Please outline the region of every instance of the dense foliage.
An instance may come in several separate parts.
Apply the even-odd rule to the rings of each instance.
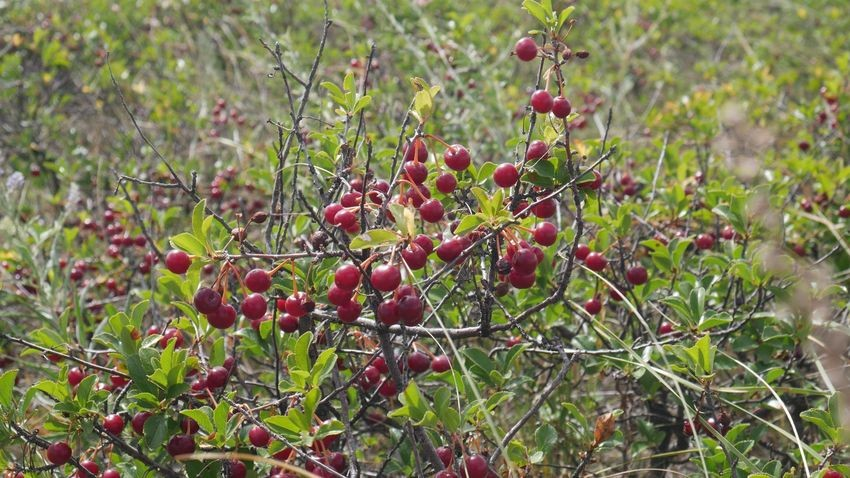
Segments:
[[[0,308],[0,465],[8,476],[271,476],[419,476],[452,477],[676,475],[837,478],[848,475],[848,308],[850,200],[846,103],[850,95],[850,24],[841,2],[643,0],[553,1],[342,0],[326,2],[138,2],[0,2],[0,225]]]

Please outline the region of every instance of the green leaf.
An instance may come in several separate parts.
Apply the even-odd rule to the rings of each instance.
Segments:
[[[548,14],[546,9],[539,2],[532,0],[524,0],[522,6],[523,10],[524,9],[541,23],[545,26],[548,26]],[[551,12],[551,8],[549,11]]]
[[[14,369],[4,372],[0,377],[0,406],[7,408],[12,407],[12,394],[18,369]]]
[[[180,249],[194,256],[205,256],[207,251],[203,243],[198,240],[193,234],[187,233],[182,233],[175,236],[171,237],[170,241],[173,247]]]
[[[535,441],[537,448],[545,453],[548,453],[558,441],[558,434],[554,427],[548,424],[542,424],[535,432]]]
[[[201,429],[205,430],[207,433],[211,433],[215,431],[212,419],[213,411],[209,406],[205,406],[197,409],[181,410],[180,413],[192,419],[197,422]]]
[[[574,10],[575,10],[575,6],[570,6],[561,11],[559,16],[557,29],[560,29],[565,23],[569,18]]]
[[[334,348],[328,348],[321,353],[317,358],[310,372],[310,381],[312,386],[316,387],[320,386],[323,382],[331,373],[336,364],[336,356]]]
[[[204,233],[203,225],[205,217],[206,205],[206,200],[203,199],[194,206],[192,217],[192,223],[193,233],[196,239],[203,243],[206,243],[206,237]]]
[[[800,417],[806,421],[815,424],[821,432],[830,438],[833,442],[838,442],[839,438],[839,433],[832,419],[831,414],[824,410],[813,408],[800,413]]]
[[[458,224],[455,230],[454,235],[462,235],[466,233],[475,229],[485,222],[485,221],[481,214],[477,214],[469,215],[463,217]]]
[[[309,372],[311,367],[310,364],[309,348],[312,342],[313,337],[311,332],[306,332],[299,337],[296,343],[293,351],[294,353],[294,369]]]
[[[398,243],[400,239],[397,233],[394,231],[386,229],[377,229],[375,230],[368,231],[355,237],[351,242],[349,246],[351,250],[357,250],[392,245]]]
[[[166,438],[169,434],[165,416],[161,414],[153,414],[145,421],[144,428],[144,439],[149,449],[157,449],[164,443]]]
[[[224,434],[226,430],[227,419],[230,412],[230,406],[225,400],[221,400],[216,407],[213,414],[213,419],[216,433]]]

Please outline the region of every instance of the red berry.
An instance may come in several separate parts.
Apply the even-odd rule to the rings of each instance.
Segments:
[[[415,146],[412,149],[407,142],[403,147],[404,161],[412,161],[415,159],[420,162],[427,162],[428,152],[425,143],[422,139],[417,138],[412,141]]]
[[[450,467],[454,459],[454,453],[450,447],[446,446],[441,446],[436,449],[437,454],[444,467]]]
[[[838,471],[833,469],[827,469],[824,473],[822,477],[823,478],[842,478],[843,475]]]
[[[485,478],[489,470],[486,459],[480,455],[471,455],[466,458],[464,462],[464,471],[467,478]]]
[[[247,273],[244,279],[246,287],[253,292],[260,293],[267,291],[270,287],[272,282],[271,277],[268,272],[262,269],[253,269]]]
[[[532,161],[546,157],[548,154],[548,145],[543,141],[539,140],[535,140],[530,143],[526,152],[526,158],[528,161]]]
[[[555,214],[557,207],[557,202],[554,198],[549,198],[541,201],[535,205],[531,207],[531,211],[536,217],[541,218],[547,218],[551,217]]]
[[[348,303],[351,299],[353,295],[353,291],[349,290],[339,287],[335,284],[332,284],[328,290],[327,296],[330,303],[334,305],[340,306]]]
[[[412,161],[404,164],[405,177],[412,182],[416,184],[422,184],[427,179],[428,173],[427,167],[423,163],[416,161]]]
[[[529,248],[523,248],[514,253],[511,259],[512,268],[512,272],[515,271],[522,275],[533,273],[536,269],[538,262],[537,257],[534,252],[534,251]]]
[[[170,250],[166,256],[165,260],[165,264],[168,270],[176,274],[184,274],[189,268],[192,262],[190,257],[186,252],[179,250]]]
[[[401,281],[401,276],[397,267],[389,264],[382,264],[374,269],[371,275],[371,284],[378,290],[384,292],[392,291],[398,287]]]
[[[506,188],[511,187],[516,183],[519,177],[519,173],[513,163],[502,163],[494,171],[493,176],[494,182],[500,187]]]
[[[286,333],[292,333],[298,330],[299,326],[299,320],[298,318],[287,313],[283,313],[278,319],[278,325],[281,330]]]
[[[661,335],[665,335],[669,334],[673,332],[673,326],[671,323],[667,322],[662,322],[659,327],[658,330],[658,334]]]
[[[451,369],[451,363],[449,359],[446,355],[440,355],[433,358],[431,362],[431,368],[433,372],[439,373],[444,372]]]
[[[445,262],[451,262],[461,255],[461,254],[465,248],[465,243],[458,238],[452,238],[442,242],[436,249],[436,253],[439,258]]]
[[[55,465],[62,465],[66,463],[70,460],[72,454],[72,450],[66,442],[56,442],[48,446],[47,451],[47,458],[49,462]]]
[[[253,444],[252,445],[258,448],[265,448],[268,444],[270,440],[270,435],[267,430],[259,426],[255,426],[251,428],[248,434],[249,441]]]
[[[595,252],[590,252],[585,259],[585,263],[588,268],[596,272],[602,271],[607,265],[607,260],[602,254]]]
[[[380,303],[377,309],[376,314],[378,320],[387,325],[394,325],[400,320],[398,316],[397,303],[394,299],[387,299]]]
[[[244,298],[241,304],[241,311],[243,315],[249,319],[259,319],[263,317],[267,310],[267,301],[263,295],[256,293],[252,293]]]
[[[362,310],[362,305],[354,300],[351,300],[346,304],[338,306],[336,310],[338,316],[341,321],[347,323],[351,323],[355,321],[359,316]]]
[[[137,434],[142,435],[144,431],[144,423],[153,415],[149,412],[137,412],[131,420],[131,424],[133,431]]]
[[[446,172],[438,176],[435,183],[437,190],[444,194],[450,194],[456,189],[457,185],[457,180],[453,174]]]
[[[684,422],[683,427],[683,434],[688,437],[693,436],[694,432],[694,427],[691,421],[688,420]]]
[[[467,149],[457,143],[447,148],[444,154],[444,160],[447,167],[456,171],[462,171],[467,169],[471,162],[470,155]]]
[[[229,478],[245,478],[247,475],[247,468],[245,464],[240,461],[236,460],[230,460],[227,462],[229,470]]]
[[[86,374],[78,367],[74,367],[69,370],[67,378],[68,382],[72,387],[77,385],[85,378]]]
[[[185,434],[193,434],[199,431],[199,425],[196,421],[191,418],[185,417],[181,422],[181,428]]]
[[[175,456],[194,453],[195,449],[195,443],[193,437],[189,435],[176,435],[170,439],[166,447],[168,452],[171,456]]]
[[[721,233],[721,237],[725,240],[732,240],[734,239],[736,234],[735,230],[732,226],[728,225],[722,229]]]
[[[420,298],[414,295],[405,295],[397,298],[397,307],[396,311],[399,319],[407,326],[415,326],[420,324],[422,320],[424,307]]]
[[[626,274],[626,278],[628,282],[634,285],[641,285],[647,282],[648,278],[647,272],[645,268],[641,266],[636,266],[627,270]]]
[[[356,191],[349,191],[341,196],[340,203],[343,207],[347,208],[359,206],[361,200],[362,194]]]
[[[350,227],[357,223],[357,218],[355,214],[347,209],[340,209],[334,216],[332,223],[336,225],[345,229]]]
[[[449,469],[445,469],[438,472],[434,475],[434,478],[458,478],[458,475],[453,471]]]
[[[337,269],[334,276],[334,284],[340,288],[346,290],[354,290],[360,282],[360,271],[354,264],[344,264]]]
[[[301,317],[312,311],[311,307],[308,305],[310,302],[307,296],[304,292],[298,292],[291,295],[284,302],[286,312],[295,317]]]
[[[334,219],[336,214],[343,209],[343,205],[336,203],[332,203],[325,207],[323,213],[325,221],[331,224],[335,224]]]
[[[372,365],[380,371],[380,373],[385,374],[389,372],[389,369],[383,356],[378,356],[373,360]]]
[[[208,321],[211,326],[218,329],[225,329],[230,327],[235,323],[237,315],[236,309],[231,304],[224,304],[212,313],[206,315]]]
[[[508,277],[510,283],[514,288],[521,289],[526,289],[531,288],[534,284],[536,280],[536,273],[534,272],[524,274],[516,270],[512,270]]]
[[[80,460],[80,467],[86,470],[78,469],[75,475],[78,478],[86,478],[92,475],[97,475],[100,471],[99,466],[94,462],[90,460]],[[86,473],[87,470],[90,473]],[[91,475],[88,474],[91,473]]]
[[[431,359],[428,355],[424,353],[419,351],[415,351],[409,355],[407,360],[408,366],[410,370],[416,373],[421,373],[426,371],[430,368],[431,364]]]
[[[579,260],[585,260],[590,253],[590,249],[587,245],[583,244],[579,244],[576,248],[575,257]]]
[[[841,205],[843,206],[840,206],[839,211],[838,213],[840,218],[850,218],[850,207]],[[834,470],[829,470],[832,471]]]
[[[558,232],[556,226],[548,222],[541,222],[534,230],[533,234],[535,242],[543,246],[549,246],[555,243],[557,239],[557,234]]]
[[[432,252],[434,248],[432,240],[427,235],[423,234],[418,234],[413,240],[413,242],[420,246],[426,253],[428,256]]]
[[[594,297],[585,302],[584,307],[586,312],[592,315],[596,315],[601,311],[602,307],[602,303],[598,299]]]
[[[552,114],[556,117],[562,119],[568,117],[572,110],[571,102],[570,104],[569,100],[562,96],[559,96],[553,99]]]
[[[412,270],[418,270],[423,268],[427,261],[427,254],[424,249],[414,242],[411,242],[401,253],[402,257],[406,265]]]
[[[221,305],[221,295],[213,289],[206,287],[201,287],[195,294],[193,300],[196,309],[203,314],[209,314],[217,310]]]
[[[396,385],[394,381],[390,379],[386,379],[379,387],[378,392],[380,395],[386,398],[394,396],[397,394],[397,389]]]
[[[121,478],[121,476],[119,472],[115,469],[114,468],[110,468],[110,469],[105,470],[103,474],[102,473],[102,478]]]
[[[444,213],[443,205],[438,201],[434,199],[429,199],[422,204],[419,209],[420,215],[424,221],[431,223],[439,222],[442,218]]]
[[[707,250],[712,248],[714,244],[714,236],[707,233],[702,234],[698,235],[695,242],[698,249],[703,250]]]
[[[207,374],[206,381],[207,387],[211,389],[215,389],[223,387],[227,382],[229,375],[229,371],[222,366],[216,366],[209,370]]]
[[[553,104],[553,100],[552,96],[548,91],[544,90],[536,90],[531,96],[531,105],[535,112],[543,114],[548,113],[552,110]]]
[[[520,60],[525,62],[532,61],[537,55],[538,47],[534,39],[530,37],[525,37],[516,42],[514,50],[515,53]]]
[[[125,424],[123,419],[120,415],[116,414],[110,414],[105,417],[103,423],[103,428],[110,433],[114,435],[120,435],[123,429]]]
[[[590,190],[597,190],[601,187],[602,183],[602,178],[601,174],[597,171],[593,171],[593,176],[594,176],[593,180],[587,180],[579,184],[579,188]]]
[[[184,342],[184,337],[182,333],[178,329],[172,328],[167,328],[164,332],[159,342],[159,346],[162,348],[166,348],[171,340],[174,339],[174,348],[178,348],[182,346]]]

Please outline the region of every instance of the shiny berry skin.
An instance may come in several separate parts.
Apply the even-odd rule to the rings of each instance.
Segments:
[[[536,90],[531,96],[531,105],[535,112],[543,114],[548,113],[552,110],[553,104],[553,97],[547,90]]]
[[[544,199],[539,202],[531,207],[531,211],[536,217],[541,218],[547,218],[551,217],[555,214],[557,207],[557,201],[552,198],[547,198],[549,199]]]
[[[66,442],[56,442],[48,446],[46,455],[49,462],[55,465],[62,465],[66,463],[70,460],[72,454],[72,450]]]
[[[714,244],[714,236],[708,233],[704,233],[697,236],[695,243],[698,249],[703,250],[708,250],[712,248]]]
[[[512,271],[515,271],[520,274],[529,274],[535,272],[538,262],[535,253],[529,248],[523,248],[514,253],[511,259]]]
[[[68,382],[72,387],[77,385],[85,378],[86,374],[78,367],[74,367],[69,370],[67,377]]]
[[[842,474],[836,470],[831,469],[827,469],[824,473],[822,477],[823,478],[842,478]]]
[[[407,179],[416,184],[422,184],[427,179],[428,173],[427,167],[422,162],[415,161],[405,163],[403,167],[404,169],[406,179]]]
[[[602,309],[602,305],[601,301],[596,298],[592,298],[585,302],[584,307],[585,311],[591,315],[595,315],[599,313]]]
[[[125,425],[123,419],[120,415],[116,414],[110,414],[105,417],[102,425],[105,430],[114,435],[120,435]]]
[[[585,260],[590,253],[590,249],[587,245],[583,244],[579,244],[576,249],[575,254],[575,258],[579,260]]]
[[[457,185],[457,180],[453,174],[446,172],[438,176],[435,182],[436,189],[444,194],[450,194],[456,189]]]
[[[142,435],[144,432],[144,425],[147,420],[152,414],[149,412],[137,412],[131,420],[131,426],[135,433]]]
[[[206,315],[208,321],[211,326],[218,329],[225,329],[230,327],[235,323],[237,315],[236,309],[231,304],[224,304],[214,312]]]
[[[415,326],[421,324],[424,309],[423,304],[420,298],[414,295],[405,295],[397,299],[397,314],[399,319],[407,326]]]
[[[382,397],[388,398],[397,395],[397,387],[394,381],[390,379],[386,379],[379,387],[378,392]]]
[[[407,363],[410,370],[416,373],[421,373],[426,371],[430,368],[431,364],[431,359],[428,355],[420,351],[416,351],[408,355]]]
[[[85,471],[78,469],[74,476],[77,478],[83,478],[90,477],[89,473],[93,475],[97,476],[100,471],[99,466],[94,462],[90,460],[80,460],[80,467],[84,469],[89,472],[87,474]]]
[[[445,262],[451,262],[461,255],[467,244],[459,238],[452,238],[442,242],[435,250],[438,257]]]
[[[694,428],[691,421],[688,420],[684,422],[682,430],[684,435],[689,437],[694,435]]]
[[[641,266],[635,266],[627,270],[626,274],[626,278],[628,282],[634,285],[641,285],[647,282],[648,278],[647,272],[645,268]]]
[[[528,161],[532,161],[546,157],[548,154],[548,145],[543,141],[539,140],[535,140],[530,143],[526,152],[526,158]]]
[[[735,230],[732,226],[728,225],[721,230],[721,237],[725,240],[732,240],[735,238],[736,234]]]
[[[658,334],[661,335],[665,335],[669,334],[673,332],[673,326],[671,323],[667,322],[662,322],[659,327],[658,330]]]
[[[458,144],[454,144],[447,148],[444,154],[444,160],[447,167],[456,171],[462,171],[467,169],[471,162],[470,154],[466,148]]]
[[[451,363],[449,359],[446,355],[440,355],[433,358],[431,362],[431,371],[438,373],[444,372],[451,369]]]
[[[271,438],[269,432],[263,428],[259,426],[255,426],[249,430],[248,437],[252,445],[258,448],[265,448],[268,444]]]
[[[594,176],[593,180],[588,180],[581,183],[579,185],[580,188],[588,190],[597,190],[601,187],[602,183],[602,178],[601,174],[597,171],[593,171],[593,176]]]
[[[343,209],[343,205],[336,203],[332,203],[325,207],[323,211],[323,214],[325,221],[331,224],[335,224],[334,219],[336,214]]]
[[[850,218],[850,207],[846,206],[840,206],[838,213],[839,217],[842,218],[847,219],[845,218]],[[833,471],[835,470],[831,470],[829,471]]]
[[[223,387],[227,382],[229,375],[229,373],[227,369],[221,366],[216,366],[209,370],[206,378],[207,386],[211,389],[215,389]]]
[[[267,291],[270,287],[272,282],[271,277],[268,272],[262,269],[253,269],[245,275],[244,281],[247,288],[253,292],[260,293]]]
[[[263,317],[267,310],[267,301],[263,295],[256,293],[252,293],[245,297],[242,302],[240,308],[243,315],[250,319],[259,319]]]
[[[419,209],[420,215],[424,221],[431,223],[435,223],[440,221],[443,218],[444,210],[442,203],[434,199],[430,199],[422,203]]]
[[[388,292],[397,288],[401,281],[401,275],[397,267],[389,264],[382,264],[373,270],[370,280],[372,285],[378,290],[384,292]]]
[[[524,37],[517,41],[514,48],[514,52],[521,61],[528,62],[535,59],[538,51],[538,47],[534,39],[530,37]]]
[[[608,263],[606,258],[601,254],[597,252],[590,252],[585,259],[585,265],[590,269],[597,272],[604,270]]]
[[[533,233],[534,241],[543,246],[549,246],[556,243],[558,230],[554,224],[547,222],[542,222],[536,226]]]
[[[519,178],[519,174],[514,164],[510,163],[502,163],[494,171],[493,176],[494,182],[500,187],[507,188],[515,185]]]
[[[360,282],[360,271],[354,264],[344,264],[337,269],[334,276],[334,284],[338,287],[345,290],[354,290]]]
[[[121,478],[120,472],[113,468],[106,469],[103,473],[101,478]]]
[[[298,292],[291,295],[284,302],[285,306],[284,307],[286,312],[295,317],[301,317],[312,311],[307,309],[305,306],[309,300],[307,296],[304,292]]]
[[[516,270],[512,270],[508,276],[508,279],[511,285],[512,286],[517,289],[527,289],[531,288],[534,284],[536,280],[536,273],[534,272],[524,274]]]
[[[192,262],[190,257],[186,252],[179,250],[170,250],[166,256],[165,260],[165,264],[168,270],[176,274],[184,274],[189,268]]]
[[[176,435],[170,439],[166,447],[167,451],[171,456],[175,456],[194,453],[195,449],[195,443],[193,437],[189,435]]]
[[[339,319],[343,322],[347,323],[351,323],[355,321],[359,316],[362,310],[361,304],[351,299],[348,303],[337,307],[336,311]]]
[[[298,330],[299,326],[299,320],[298,318],[287,313],[283,313],[278,319],[278,325],[281,331],[288,333],[292,333]]]
[[[404,159],[407,162],[416,160],[420,162],[426,162],[428,157],[428,152],[424,140],[417,138],[412,141],[415,146],[416,147],[410,148],[408,143],[405,143],[403,147]]]
[[[330,303],[337,306],[341,306],[347,304],[351,299],[353,295],[353,291],[349,290],[339,287],[335,284],[332,284],[328,290],[327,296]]]
[[[199,431],[199,424],[194,420],[187,417],[182,419],[180,424],[181,428],[185,434],[193,434]]]
[[[371,365],[378,369],[380,373],[385,374],[389,372],[389,369],[383,356],[379,356],[374,359]]]
[[[414,242],[412,242],[401,252],[402,258],[407,266],[412,270],[418,270],[423,268],[427,261],[427,254],[424,249]]]
[[[438,472],[434,475],[434,478],[458,478],[458,475],[453,471],[449,469],[445,469]]]
[[[562,119],[568,117],[572,110],[571,102],[570,104],[569,100],[562,96],[559,96],[553,99],[552,114],[556,117]]]
[[[413,240],[413,242],[420,246],[426,253],[428,256],[433,251],[434,247],[431,238],[424,234],[418,234]]]
[[[464,468],[463,472],[466,474],[467,478],[485,478],[489,470],[486,459],[480,455],[471,455],[466,458],[463,464]]]
[[[335,214],[332,222],[333,224],[343,228],[348,228],[356,224],[357,218],[355,214],[351,211],[347,209],[341,209]]]
[[[436,449],[437,454],[444,467],[450,467],[454,459],[454,453],[450,447],[446,446],[441,446]]]
[[[203,314],[208,314],[213,312],[221,306],[221,295],[212,289],[207,287],[202,287],[194,294],[193,302],[196,309]]]
[[[361,199],[362,195],[358,192],[354,191],[349,191],[341,196],[340,201],[341,205],[346,208],[359,206]]]
[[[393,299],[387,299],[380,303],[376,312],[377,319],[381,322],[387,325],[393,325],[399,322],[400,319],[398,315],[397,306],[397,302]]]

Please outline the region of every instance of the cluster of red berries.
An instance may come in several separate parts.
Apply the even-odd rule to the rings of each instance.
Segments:
[[[385,398],[394,397],[398,392],[396,383],[388,376],[389,368],[383,355],[374,358],[370,364],[364,367],[359,379],[360,386],[367,390],[378,386],[378,393]],[[398,366],[403,371],[405,363],[410,371],[416,374],[424,373],[429,369],[436,373],[446,372],[451,369],[451,361],[447,356],[443,355],[432,357],[427,351],[415,350],[407,356],[406,363],[399,359]]]
[[[706,424],[718,432],[722,435],[726,435],[730,428],[731,424],[731,418],[729,414],[724,411],[718,414],[716,418],[712,416],[705,420]],[[704,431],[702,422],[697,419],[693,421],[686,420],[683,425],[683,434],[687,436],[691,436],[702,433]]]
[[[442,446],[436,449],[437,454],[445,468],[445,469],[436,473],[433,478],[497,478],[499,475],[490,468],[488,463],[486,457],[480,454],[467,455],[459,465],[459,473],[454,471],[455,453],[449,446]]]
[[[258,196],[254,196],[256,189],[253,184],[249,183],[242,184],[236,181],[237,174],[237,170],[234,166],[229,166],[223,170],[218,172],[210,183],[209,197],[221,203],[221,210],[224,212],[229,211],[243,212],[250,216],[260,211],[266,211],[266,202]],[[229,200],[225,197],[225,192],[230,193]]]
[[[49,463],[59,466],[70,462],[72,457],[72,451],[67,442],[59,441],[50,444],[46,450],[46,456]],[[76,472],[74,476],[77,478],[84,478],[89,476],[86,471],[96,476],[100,473],[100,467],[93,460],[84,459],[79,462],[81,469]],[[111,468],[104,471],[100,478],[120,478],[120,474],[115,468]],[[22,472],[17,474],[23,476]]]
[[[216,103],[211,112],[211,115],[213,127],[209,132],[209,136],[213,138],[218,138],[221,134],[223,129],[227,124],[232,119],[238,126],[243,126],[246,120],[245,116],[240,114],[240,113],[237,107],[231,107],[228,112],[226,99],[219,98]]]

